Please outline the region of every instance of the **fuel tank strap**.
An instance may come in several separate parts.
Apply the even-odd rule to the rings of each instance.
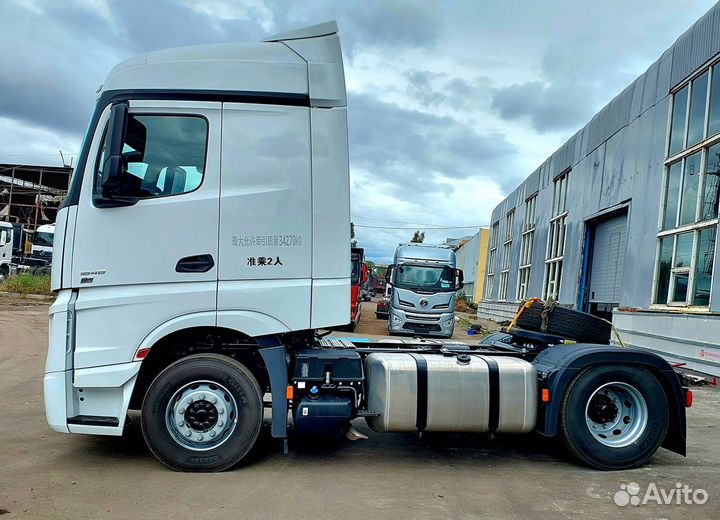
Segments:
[[[417,367],[417,394],[416,425],[417,429],[421,432],[426,428],[427,424],[428,398],[428,367],[425,358],[421,355],[412,353],[411,355],[415,360]]]
[[[495,432],[499,426],[500,392],[499,369],[497,361],[490,357],[481,356],[488,366],[489,376],[489,432]]]

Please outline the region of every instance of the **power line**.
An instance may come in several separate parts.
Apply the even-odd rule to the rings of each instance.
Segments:
[[[488,226],[449,226],[435,227],[421,226],[419,230],[423,231],[426,230],[440,230],[463,229],[470,229],[486,227]],[[418,227],[406,227],[384,226],[374,226],[354,223],[355,228],[356,227],[374,229],[381,229],[404,230],[418,230]]]
[[[356,218],[387,222],[405,224],[409,224],[419,226],[431,227],[452,228],[463,228],[488,227],[488,224],[483,225],[461,226],[445,226],[438,224],[421,223],[415,222],[403,221],[373,217],[369,217],[358,215],[353,215],[353,218]],[[357,226],[370,227],[369,225],[355,224]]]
[[[369,217],[358,215],[353,215],[353,218],[367,219],[370,220],[386,222],[406,224],[419,225],[421,226],[426,225],[438,225],[436,224],[421,223],[415,222],[403,221],[388,219],[373,217]]]

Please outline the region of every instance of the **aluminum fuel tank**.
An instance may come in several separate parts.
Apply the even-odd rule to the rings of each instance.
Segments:
[[[365,364],[369,411],[379,413],[378,417],[365,418],[372,429],[382,432],[402,432],[419,430],[441,432],[529,432],[535,427],[537,416],[537,377],[535,367],[526,361],[514,358],[473,355],[447,356],[436,354],[374,353],[366,357]]]

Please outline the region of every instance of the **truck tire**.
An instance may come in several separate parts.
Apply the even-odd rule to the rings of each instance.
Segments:
[[[229,357],[213,354],[200,354],[186,357],[170,365],[157,376],[148,389],[142,405],[141,424],[144,437],[150,450],[160,461],[173,470],[195,472],[213,472],[226,470],[236,465],[248,454],[256,441],[261,427],[263,414],[262,392],[256,379],[246,367]]]
[[[661,445],[667,432],[669,419],[668,402],[662,386],[653,374],[645,368],[625,365],[598,365],[581,372],[569,385],[563,397],[560,413],[560,430],[565,446],[574,457],[586,465],[602,470],[621,470],[635,468],[647,462]]]
[[[611,330],[610,324],[593,315],[567,308],[556,306],[549,315],[547,330],[542,331],[542,312],[545,305],[541,302],[534,302],[529,308],[525,309],[518,319],[517,326],[527,330],[539,331],[572,339],[578,342],[609,344]]]

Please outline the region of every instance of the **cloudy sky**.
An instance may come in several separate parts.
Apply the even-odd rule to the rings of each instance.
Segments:
[[[349,97],[352,210],[358,240],[373,260],[388,260],[398,242],[409,240],[415,228],[427,230],[426,242],[439,243],[446,238],[473,234],[477,229],[437,229],[443,227],[487,225],[494,206],[586,121],[652,63],[688,27],[715,3],[709,0],[513,1],[445,1],[149,0],[0,0],[0,163],[60,164],[58,149],[68,158],[76,154],[94,103],[96,89],[115,62],[143,52],[180,45],[258,40],[267,35],[336,18],[340,27]]]

